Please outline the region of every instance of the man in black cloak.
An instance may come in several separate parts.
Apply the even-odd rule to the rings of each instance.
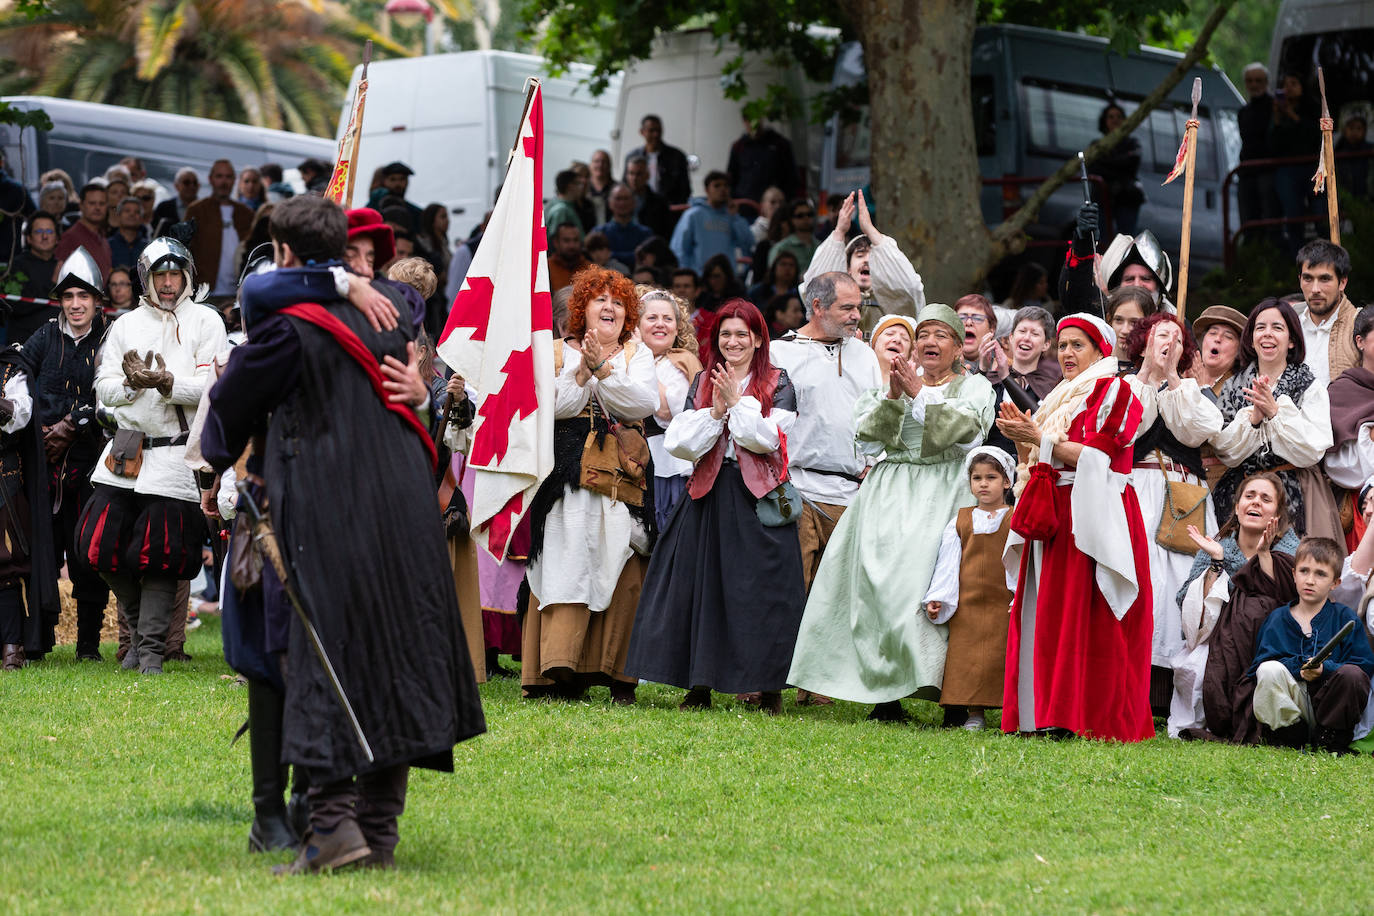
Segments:
[[[375,756],[369,763],[299,619],[290,621],[282,761],[307,768],[310,776],[311,830],[287,874],[333,869],[357,862],[388,868],[394,863],[398,817],[403,810],[410,765],[452,771],[452,745],[486,730],[461,623],[433,482],[434,446],[416,408],[428,409],[429,395],[415,370],[411,325],[378,331],[363,312],[344,302],[329,273],[344,250],[348,223],[342,209],[320,197],[298,197],[277,205],[271,228],[277,270],[247,278],[240,294],[247,314],[255,296],[270,299],[294,283],[320,294],[249,322],[249,340],[235,349],[211,396],[200,445],[203,457],[218,473],[233,465],[253,435],[265,428],[263,463],[267,500],[290,580],[312,620]]]

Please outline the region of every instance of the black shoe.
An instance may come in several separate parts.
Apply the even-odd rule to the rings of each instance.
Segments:
[[[1333,729],[1319,726],[1315,730],[1312,737],[1312,744],[1319,749],[1338,756],[1357,754],[1358,752],[1350,747],[1353,737],[1353,729]]]
[[[275,812],[266,812],[260,811],[254,820],[250,830],[249,845],[249,852],[267,852],[283,850],[298,851],[300,846],[299,837],[288,822],[285,810]]]
[[[892,701],[877,704],[867,718],[870,721],[897,723],[906,723],[911,721],[911,717],[904,709],[899,701]]]
[[[103,662],[103,657],[98,650],[78,650],[76,654],[76,660],[79,662],[86,661]]]
[[[1300,720],[1292,725],[1277,729],[1262,725],[1261,732],[1261,739],[1264,744],[1301,750],[1307,747],[1311,738],[1309,727],[1305,722]]]
[[[164,657],[164,661],[190,662],[193,658],[182,649],[178,649],[168,652]]]
[[[712,701],[710,688],[698,687],[688,691],[679,705],[679,710],[704,709],[710,709]]]

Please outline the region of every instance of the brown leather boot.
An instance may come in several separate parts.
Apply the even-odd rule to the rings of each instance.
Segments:
[[[7,671],[20,670],[25,664],[26,658],[24,648],[22,644],[3,644],[3,670]]]
[[[371,851],[356,821],[351,819],[344,821],[328,835],[312,830],[303,841],[297,858],[292,863],[272,867],[273,875],[294,875],[339,869],[360,861],[371,855]]]

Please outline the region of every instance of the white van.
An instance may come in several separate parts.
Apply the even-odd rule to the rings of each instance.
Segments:
[[[743,103],[725,97],[721,68],[739,52],[738,46],[727,44],[718,49],[716,37],[707,29],[663,33],[655,38],[650,56],[628,67],[621,84],[616,120],[616,139],[612,150],[615,174],[621,176],[626,153],[642,144],[638,126],[645,115],[656,114],[664,121],[663,143],[682,149],[688,156],[692,174],[692,195],[704,195],[703,178],[708,171],[726,169],[731,145],[745,132],[741,112]],[[803,109],[809,109],[809,99],[828,84],[829,74],[820,83],[809,80],[799,66],[780,67],[762,54],[746,54],[741,74],[753,97],[775,83],[789,87],[803,102],[797,116],[775,126],[792,141],[798,164],[819,163],[824,133],[819,125],[811,124]],[[806,172],[806,185],[814,189],[815,169]]]
[[[227,157],[238,169],[273,162],[290,171],[304,159],[314,157],[332,163],[337,145],[330,139],[234,123],[81,101],[33,96],[16,96],[3,99],[19,110],[43,109],[54,124],[49,132],[0,124],[0,145],[4,148],[8,170],[32,192],[37,192],[39,177],[47,169],[62,168],[78,187],[127,156],[140,157],[149,175],[170,191],[177,169],[191,166],[204,178],[214,160]]]
[[[402,161],[413,170],[406,197],[421,208],[434,201],[465,210],[466,216],[451,221],[451,234],[458,239],[490,209],[523,115],[525,78],[539,77],[543,87],[545,139],[544,197],[553,198],[555,175],[576,160],[586,161],[597,148],[610,148],[620,80],[617,74],[601,97],[593,97],[582,81],[591,71],[579,64],[559,78],[548,78],[542,57],[502,51],[474,51],[371,63],[352,205],[366,206],[373,170],[392,161]],[[355,69],[341,114],[337,136],[345,130],[361,69]]]

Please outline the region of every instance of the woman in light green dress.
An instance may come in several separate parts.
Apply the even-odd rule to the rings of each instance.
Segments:
[[[826,696],[877,705],[870,719],[904,720],[900,699],[911,695],[938,700],[946,655],[947,627],[930,622],[920,605],[935,568],[943,529],[959,508],[972,504],[972,497],[960,474],[966,452],[984,441],[994,418],[995,391],[983,376],[962,374],[963,325],[957,314],[946,305],[930,304],[917,315],[915,344],[910,360],[883,351],[882,328],[875,328],[874,341],[890,370],[888,388],[867,392],[856,405],[857,439],[885,450],[885,457],[871,468],[855,500],[841,518],[826,549],[808,599],[788,679],[793,686]]]

